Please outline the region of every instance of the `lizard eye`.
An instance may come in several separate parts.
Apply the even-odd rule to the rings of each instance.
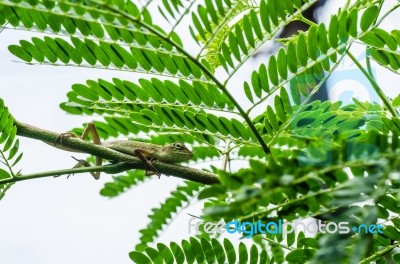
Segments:
[[[174,143],[174,147],[177,149],[183,149],[183,144],[179,142],[175,142],[177,143]]]

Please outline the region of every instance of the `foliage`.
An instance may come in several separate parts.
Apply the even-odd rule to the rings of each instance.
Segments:
[[[19,152],[19,139],[16,137],[17,129],[14,122],[14,119],[9,112],[8,108],[4,105],[4,101],[0,98],[0,163],[0,200],[3,198],[6,192],[11,186],[13,182],[9,182],[10,179],[14,179],[18,176],[19,172],[15,174],[14,169],[15,167],[21,159],[23,154]]]
[[[244,243],[241,243],[236,251],[232,244],[228,239],[224,239],[223,246],[217,239],[212,239],[209,241],[203,238],[199,240],[191,236],[188,241],[183,239],[180,246],[173,241],[169,246],[161,243],[157,243],[157,249],[149,247],[145,249],[145,254],[137,251],[134,251],[129,254],[130,258],[136,263],[206,263],[247,263],[248,260],[251,263],[271,263],[267,252],[264,250],[259,251],[254,244],[249,250]]]
[[[181,140],[193,149],[194,157],[188,164],[202,164],[219,175],[220,184],[204,188],[198,183],[188,182],[178,188],[149,216],[150,224],[143,230],[140,244],[128,255],[136,263],[251,263],[371,263],[386,263],[386,258],[399,262],[400,213],[399,176],[400,95],[393,100],[386,96],[372,75],[370,60],[398,74],[400,67],[400,31],[396,29],[389,32],[381,27],[382,21],[400,6],[397,2],[384,12],[384,0],[350,1],[329,19],[328,23],[315,24],[301,15],[318,0],[275,1],[197,0],[130,1],[116,0],[105,1],[99,0],[53,1],[45,0],[9,0],[0,2],[0,24],[36,32],[43,36],[21,41],[8,47],[10,52],[26,63],[87,67],[106,70],[117,70],[143,74],[136,81],[116,78],[88,80],[83,84],[74,84],[60,108],[71,114],[101,117],[101,121],[94,122],[102,139],[124,137],[161,145]],[[226,237],[222,243],[205,233],[182,241],[181,245],[157,243],[157,248],[149,247],[183,206],[193,198],[205,202],[201,218],[211,222],[230,221],[290,221],[307,218],[328,222],[348,221],[352,226],[382,223],[384,233],[319,234],[311,238],[302,233],[289,235],[257,234],[250,241],[250,247],[241,242],[236,249]],[[335,70],[344,57],[350,57],[369,81],[384,105],[356,100],[351,103],[309,101]],[[1,154],[10,172],[0,170],[0,178],[15,178],[8,160],[19,160],[17,133],[13,120],[1,100],[0,107]],[[147,180],[142,171],[130,171],[113,178],[101,191],[102,196],[114,197]],[[278,41],[283,45],[249,73],[244,83],[231,82],[244,64],[266,44]],[[309,23],[309,29],[283,40],[276,40],[281,28],[297,20]],[[365,47],[367,70],[354,58],[350,49],[354,43]],[[0,184],[0,198],[9,186]],[[190,34],[194,43],[180,37]],[[82,133],[82,128],[76,128],[73,132]],[[219,170],[212,165],[223,163]]]
[[[144,171],[141,171],[138,170],[134,171],[130,171],[125,174],[127,175],[123,175],[113,176],[113,182],[109,182],[105,184],[103,188],[100,190],[100,194],[104,196],[112,198],[117,196],[122,193],[126,191],[126,189],[132,188],[133,186],[137,185],[146,180],[146,176],[144,175]]]
[[[148,216],[151,221],[145,229],[140,230],[141,235],[140,242],[136,247],[137,250],[143,250],[147,248],[149,243],[153,242],[155,237],[157,237],[160,230],[165,229],[165,225],[169,222],[172,217],[172,214],[177,213],[178,210],[183,208],[184,205],[188,206],[190,202],[189,198],[190,199],[194,197],[202,186],[201,184],[193,182],[186,182],[185,185],[176,187],[176,190],[171,192],[171,196],[166,199],[160,206],[160,208],[156,208],[152,209],[152,214]]]

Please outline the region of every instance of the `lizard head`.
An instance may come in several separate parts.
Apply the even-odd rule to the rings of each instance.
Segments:
[[[177,163],[190,160],[193,156],[193,154],[183,143],[178,141],[178,142],[173,143],[171,144],[167,144],[162,148],[161,153],[158,154],[159,158],[157,158],[161,161],[172,163]]]

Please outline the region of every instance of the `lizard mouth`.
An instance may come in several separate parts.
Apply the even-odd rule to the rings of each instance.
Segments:
[[[193,153],[189,151],[185,152],[179,153],[180,158],[180,162],[186,161],[192,159],[193,157]]]

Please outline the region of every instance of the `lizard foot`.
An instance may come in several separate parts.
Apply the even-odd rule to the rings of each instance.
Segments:
[[[150,163],[145,163],[146,170],[145,172],[145,176],[148,176],[157,175],[160,180],[161,173],[149,162]]]
[[[67,132],[59,134],[55,140],[55,144],[57,145],[61,145],[63,140],[66,138],[71,138],[69,137],[77,138],[77,135],[75,133],[71,132]]]
[[[160,180],[161,173],[160,175],[159,171],[156,169],[155,168],[150,170],[146,169],[145,176],[148,176],[157,175]],[[155,169],[155,171],[153,170]]]
[[[78,159],[72,156],[71,157],[77,161],[79,162],[74,166],[73,167],[72,169],[76,168],[85,167],[89,167],[91,166],[86,160]],[[71,175],[75,175],[73,174],[68,174],[67,176],[67,180]]]

